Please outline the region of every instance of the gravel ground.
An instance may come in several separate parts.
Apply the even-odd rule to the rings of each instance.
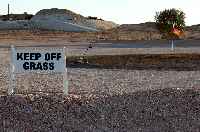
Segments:
[[[69,68],[68,70],[69,86],[69,92],[78,94],[79,92],[80,94],[89,93],[107,95],[130,93],[135,93],[133,92],[141,91],[161,89],[169,88],[186,89],[191,89],[200,90],[200,71],[169,71],[163,70],[165,71],[149,70],[137,70],[103,69],[94,69],[74,68]]]
[[[108,96],[89,95],[85,96],[70,95],[66,97],[61,95],[35,95],[21,96],[17,95],[13,96],[0,96],[0,127],[1,131],[18,132],[25,132],[38,131],[47,132],[51,131],[56,132],[66,131],[77,132],[87,131],[96,132],[112,132],[110,131],[119,132],[162,132],[200,132],[200,96],[199,91],[190,89],[189,90],[165,89],[163,90],[157,90],[141,92],[137,92],[128,94]]]
[[[114,69],[102,69],[80,68],[68,68],[69,91],[69,95],[67,96],[49,93],[47,94],[29,94],[8,96],[4,95],[0,96],[0,130],[11,132],[50,131],[70,131],[77,132],[81,131],[108,132],[113,131],[120,132],[124,131],[159,132],[166,132],[170,131],[179,132],[200,132],[200,71],[183,71],[161,70],[136,70]],[[63,91],[61,85],[64,80],[58,75],[45,75],[41,76],[35,75],[17,75],[17,87],[16,91],[19,93],[26,93],[27,87],[33,91],[38,91],[40,89],[46,90],[48,88],[50,91],[59,90]],[[1,52],[0,59],[0,77],[1,91],[7,92],[9,80],[9,66],[8,51],[6,54]]]
[[[41,131],[46,132],[53,131],[57,132],[64,131],[80,132],[84,131],[99,132],[107,132],[114,131],[118,132],[125,131],[130,132],[134,131],[149,132],[166,132],[170,131],[179,132],[200,132],[200,96],[199,87],[200,71],[174,71],[138,70],[124,70],[102,69],[68,68],[69,88],[69,96],[46,94],[30,94],[26,95],[0,96],[0,129],[4,131],[10,131],[19,132],[23,131],[27,132],[34,131]],[[36,87],[38,84],[36,81],[35,83]]]
[[[72,46],[67,49],[67,56],[78,56],[85,55],[89,56],[100,55],[123,55],[140,54],[169,54],[186,53],[200,53],[200,52],[199,48],[176,48],[173,50],[170,49],[172,48],[97,48],[95,47],[91,49],[87,50],[87,47],[78,47]]]

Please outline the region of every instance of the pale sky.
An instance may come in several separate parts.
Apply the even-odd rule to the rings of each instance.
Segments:
[[[180,9],[186,13],[186,25],[200,24],[200,0],[1,0],[0,7],[0,14],[7,14],[7,4],[10,3],[11,13],[21,13],[26,12],[34,14],[38,11],[42,9],[55,8],[68,9],[80,14],[84,16],[95,16],[107,20],[113,21],[119,24],[132,24],[141,23],[149,21],[154,21],[155,12],[158,11],[170,8],[175,8]]]

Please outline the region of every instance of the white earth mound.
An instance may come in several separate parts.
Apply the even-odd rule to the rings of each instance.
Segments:
[[[95,26],[95,25],[91,23],[84,17],[80,15],[74,13],[70,11],[65,9],[60,9],[55,8],[51,9],[45,9],[38,12],[31,20],[31,22],[36,23],[37,23],[40,29],[55,30],[71,31],[75,32],[82,31],[98,31]]]
[[[59,31],[78,32],[85,32],[83,31],[90,32],[94,32],[102,30],[110,29],[115,27],[118,26],[118,25],[112,22],[101,20],[103,19],[95,19],[97,20],[87,18],[81,15],[75,13],[69,10],[63,9],[51,8],[53,9],[44,9],[38,12],[31,20],[5,21],[0,21],[0,30],[27,30],[25,29],[34,30],[36,29],[41,30],[55,30]]]

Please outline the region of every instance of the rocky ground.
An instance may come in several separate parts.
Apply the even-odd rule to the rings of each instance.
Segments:
[[[68,70],[69,86],[69,92],[75,94],[81,94],[88,93],[104,95],[104,94],[109,95],[128,94],[140,91],[153,90],[159,89],[176,88],[184,90],[185,89],[192,89],[199,90],[200,88],[200,71],[180,71],[160,70],[162,71],[156,70],[124,70],[120,69],[116,70],[108,69],[95,69],[75,68],[69,68]]]
[[[0,78],[1,90],[0,103],[0,130],[5,131],[21,132],[40,131],[47,132],[51,131],[55,132],[66,131],[80,132],[85,131],[100,132],[121,131],[161,132],[160,131],[166,132],[170,131],[179,132],[200,132],[200,70],[188,69],[183,70],[157,69],[145,69],[141,70],[133,69],[110,69],[90,67],[84,68],[80,66],[75,68],[69,67],[67,73],[69,88],[69,95],[63,95],[58,93],[52,94],[52,91],[62,92],[63,78],[58,75],[24,75],[17,75],[17,83],[16,92],[22,94],[17,94],[10,96],[6,95],[7,90],[9,87],[9,51],[1,50],[0,59]],[[41,90],[50,90],[51,92],[45,93]],[[33,92],[28,94],[26,90]]]
[[[71,95],[67,96],[53,95],[39,95],[17,96],[19,95],[11,96],[0,96],[0,118],[1,116],[0,125],[0,129],[3,131],[8,131],[19,132],[23,131],[27,132],[34,131],[40,131],[47,132],[51,131],[58,132],[64,131],[79,132],[85,131],[98,132],[107,132],[114,131],[119,132],[123,131],[130,132],[134,131],[149,132],[169,132],[167,131],[176,132],[198,132],[200,129],[199,119],[200,119],[199,109],[200,99],[199,91],[194,89],[187,90],[167,89],[162,90],[158,90],[139,92],[119,95],[107,96],[106,95],[102,96],[89,94],[85,96],[81,95]]]
[[[49,93],[47,94],[41,93],[17,95],[10,96],[2,95],[0,98],[0,129],[4,131],[14,131],[18,132],[25,131],[29,132],[32,131],[84,131],[104,132],[117,131],[147,131],[154,132],[181,131],[198,132],[200,129],[199,118],[200,120],[200,80],[199,71],[168,71],[146,70],[131,70],[97,69],[73,68],[68,68],[69,90],[69,95],[67,96]],[[33,84],[39,89],[37,79]],[[53,83],[59,83],[62,82],[58,80]],[[42,85],[46,84],[45,80],[43,83]]]

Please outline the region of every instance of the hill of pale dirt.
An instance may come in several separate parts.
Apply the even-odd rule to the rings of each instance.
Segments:
[[[109,29],[114,28],[117,26],[119,26],[115,23],[110,21],[106,21],[102,19],[98,19],[97,17],[85,17],[80,14],[74,12],[66,9],[61,9],[54,8],[50,9],[45,9],[41,10],[37,13],[36,14],[32,19],[33,20],[40,20],[45,18],[50,20],[49,17],[53,18],[51,19],[61,20],[63,22],[68,22],[92,28],[99,30],[105,30]],[[90,19],[92,18],[97,18],[95,19]]]
[[[147,23],[135,24],[123,24],[117,27],[112,29],[111,31],[116,31],[120,32],[129,31],[151,31],[158,32],[158,31],[154,22],[145,22]]]
[[[0,30],[43,30],[72,32],[92,32],[101,31],[109,29],[114,28],[118,25],[113,22],[109,21],[106,21],[102,19],[98,19],[97,17],[85,17],[72,11],[65,9],[61,9],[54,8],[50,9],[45,9],[41,10],[29,20],[23,19],[8,21],[4,21],[0,19]],[[97,18],[95,19],[90,19],[92,18]]]

